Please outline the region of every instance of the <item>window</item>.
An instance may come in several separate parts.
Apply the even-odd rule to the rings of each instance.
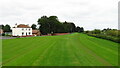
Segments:
[[[24,32],[22,32],[22,35],[24,35]]]
[[[21,29],[24,30],[24,28]]]
[[[29,36],[31,34],[29,31]]]
[[[27,37],[27,33],[26,31],[26,35]]]
[[[30,32],[30,29],[29,30]]]
[[[27,28],[26,29],[27,31]]]

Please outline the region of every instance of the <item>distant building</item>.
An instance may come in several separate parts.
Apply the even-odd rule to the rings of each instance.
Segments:
[[[32,36],[32,28],[27,25],[22,24],[18,25],[16,23],[15,27],[12,28],[12,36]]]
[[[41,34],[39,30],[32,30],[33,37],[34,36],[40,36]]]

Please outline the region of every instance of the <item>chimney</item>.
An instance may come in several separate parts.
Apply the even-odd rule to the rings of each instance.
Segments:
[[[17,28],[17,22],[15,25],[15,28]]]

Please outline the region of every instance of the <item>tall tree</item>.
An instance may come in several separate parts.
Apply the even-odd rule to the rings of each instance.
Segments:
[[[60,23],[57,16],[50,16],[49,18],[49,22],[48,22],[50,26],[50,32],[51,32],[55,33],[59,31],[57,30],[60,28],[58,28],[60,25]]]
[[[80,32],[80,27],[78,25],[76,28],[76,32]]]
[[[1,26],[0,24],[0,29],[3,29],[4,27],[3,23]]]
[[[84,28],[82,26],[80,29],[80,32],[84,32]]]
[[[10,27],[11,29],[10,25],[6,24],[3,29],[4,32],[11,32],[11,30]]]
[[[64,26],[65,32],[75,32],[75,27],[76,27],[74,23],[70,22],[66,22],[66,20],[63,24]]]
[[[78,32],[84,32],[84,28],[82,27],[77,26],[75,31]]]
[[[50,27],[49,20],[47,16],[42,16],[42,17],[37,20],[39,21],[37,21],[40,26],[39,28],[42,34],[45,34],[50,33]]]
[[[36,27],[38,26],[36,24],[32,24],[31,28],[34,29],[38,29]]]

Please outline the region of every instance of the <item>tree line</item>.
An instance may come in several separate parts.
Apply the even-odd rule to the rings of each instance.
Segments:
[[[82,27],[77,26],[77,28],[74,23],[70,22],[65,22],[67,21],[63,22],[60,22],[57,16],[52,16],[48,17],[46,16],[42,16],[42,17],[37,20],[39,21],[37,21],[40,26],[39,29],[40,30],[42,34],[56,33],[66,33],[79,32],[84,32],[84,28]]]
[[[42,34],[46,34],[57,33],[67,33],[80,32],[84,32],[84,28],[82,27],[77,26],[72,22],[65,22],[67,21],[63,22],[60,22],[57,16],[51,16],[49,17],[45,16],[41,16],[43,17],[39,18],[37,22],[38,22],[38,25],[41,25],[37,28],[37,25],[36,24],[32,24],[31,27],[33,30],[35,29],[39,29]],[[11,26],[7,24],[5,25],[0,25],[0,29],[3,29],[4,32],[12,32],[11,27]]]

